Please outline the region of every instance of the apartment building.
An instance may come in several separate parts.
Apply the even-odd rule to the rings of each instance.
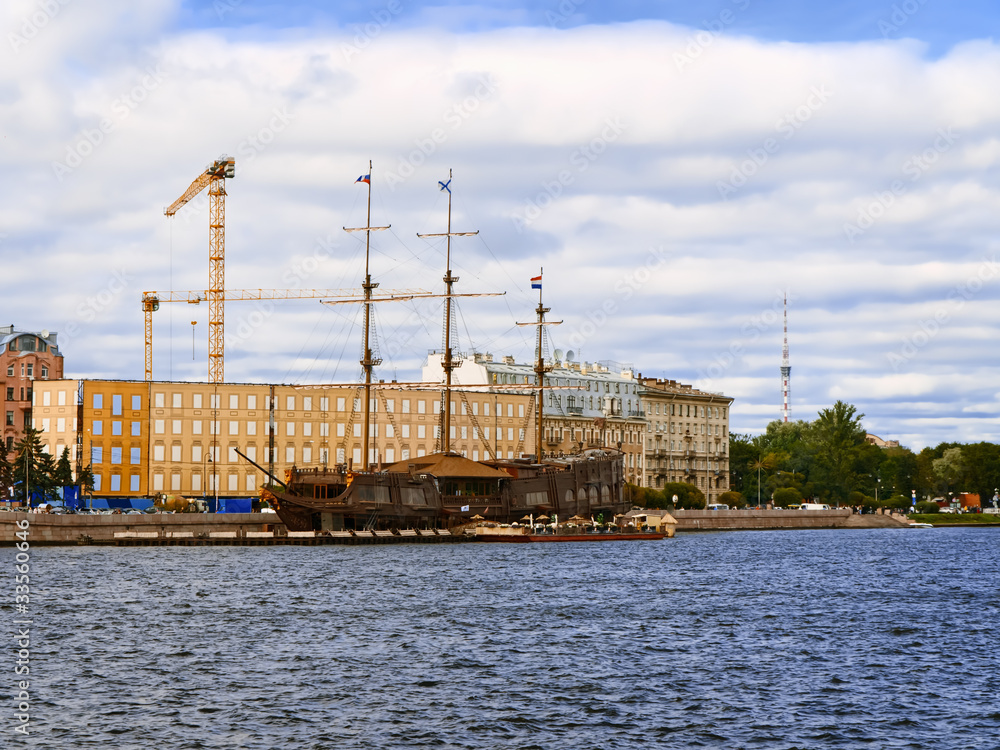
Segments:
[[[63,355],[58,351],[57,334],[48,331],[34,332],[17,330],[13,325],[0,327],[0,376],[3,382],[0,386],[4,395],[3,448],[10,454],[15,443],[23,436],[24,428],[31,424],[33,386],[36,381],[63,378]]]
[[[705,392],[673,380],[640,377],[639,389],[645,411],[646,424],[644,474],[644,486],[658,488],[669,482],[686,482],[697,486],[711,503],[729,488],[729,414],[733,399],[718,393]]]
[[[57,456],[68,446],[76,469],[91,465],[97,496],[147,496],[164,493],[235,497],[256,495],[265,477],[235,451],[239,451],[283,480],[285,469],[340,464],[358,467],[362,464],[363,389],[352,385],[287,385],[183,383],[103,380],[61,380],[35,384],[33,422],[48,450]],[[418,391],[381,383],[375,386],[370,403],[371,437],[369,460],[376,467],[437,451],[440,443],[441,392],[433,388]],[[476,461],[494,456],[510,458],[535,449],[528,430],[532,399],[522,394],[452,392],[451,448]]]
[[[546,389],[544,397],[542,446],[545,455],[570,454],[587,448],[606,447],[621,449],[624,454],[624,475],[627,482],[642,482],[643,441],[646,417],[640,403],[639,385],[630,368],[612,363],[554,361],[545,378]],[[533,385],[535,381],[534,365],[516,363],[513,357],[505,356],[497,363],[489,353],[474,353],[453,370],[453,383],[460,385],[494,386],[516,391],[516,385]],[[422,380],[441,383],[443,376],[441,352],[431,352],[423,368]],[[521,392],[534,402],[534,390]]]

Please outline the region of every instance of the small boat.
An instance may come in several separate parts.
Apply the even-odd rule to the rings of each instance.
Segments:
[[[918,522],[912,522],[908,525],[913,528],[934,528],[933,524],[928,523]]]

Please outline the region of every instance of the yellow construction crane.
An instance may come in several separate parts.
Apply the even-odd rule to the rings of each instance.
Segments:
[[[209,246],[209,287],[206,294],[209,304],[209,382],[218,383],[224,381],[224,300],[225,220],[225,179],[235,177],[235,158],[223,154],[207,167],[204,172],[195,179],[180,198],[164,210],[165,215],[172,217],[182,207],[208,186],[210,199],[209,214],[210,237]],[[154,308],[147,310],[147,304],[144,296],[143,306],[147,316],[147,350],[146,369],[147,379],[151,379],[150,343],[151,329],[150,315]]]
[[[360,301],[364,299],[364,291],[359,289],[243,289],[222,291],[220,295],[221,301],[284,300],[297,299],[327,299],[341,302]],[[166,292],[148,291],[142,293],[142,307],[144,314],[145,342],[145,381],[152,381],[152,313],[158,310],[161,302],[186,302],[192,304],[199,304],[209,298],[209,292],[204,290],[197,291],[172,291]],[[422,289],[403,289],[399,290],[387,290],[373,296],[373,301],[404,300],[420,297],[437,297]]]

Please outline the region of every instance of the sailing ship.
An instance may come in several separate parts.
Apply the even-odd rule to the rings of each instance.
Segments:
[[[450,399],[453,369],[457,366],[450,337],[453,298],[476,295],[455,294],[451,262],[451,237],[475,235],[479,232],[453,232],[451,226],[451,173],[447,182],[440,182],[441,189],[448,192],[448,232],[417,236],[447,238],[445,295],[445,304],[440,452],[372,469],[369,456],[370,414],[364,407],[362,463],[359,471],[345,464],[329,468],[291,468],[282,481],[271,475],[271,485],[262,490],[262,499],[270,502],[289,531],[327,531],[455,527],[477,517],[507,524],[527,514],[549,514],[566,518],[574,515],[612,517],[629,509],[623,496],[624,478],[623,453],[613,448],[590,449],[574,455],[545,458],[541,453],[541,418],[546,367],[542,346],[542,326],[560,323],[544,320],[548,309],[542,303],[540,283],[536,322],[521,325],[537,325],[535,404],[535,442],[540,455],[504,460],[497,456],[478,462],[450,450]],[[363,356],[360,362],[364,372],[364,404],[370,404],[373,368],[381,362],[373,356],[370,338],[372,292],[378,285],[372,282],[369,265],[370,233],[389,227],[371,227],[371,162],[368,173],[357,180],[368,185],[368,225],[346,230],[366,232]]]

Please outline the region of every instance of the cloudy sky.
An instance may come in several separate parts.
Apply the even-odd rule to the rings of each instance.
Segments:
[[[792,418],[810,419],[838,398],[857,405],[869,430],[915,448],[944,441],[1000,440],[999,328],[1000,324],[1000,52],[996,3],[936,0],[812,2],[781,0],[387,2],[260,2],[256,0],[6,0],[0,7],[0,236],[3,325],[58,331],[70,377],[143,378],[141,292],[207,288],[208,204],[204,195],[168,221],[162,212],[217,155],[236,157],[236,178],[227,182],[226,288],[357,288],[364,272],[364,243],[341,228],[365,225],[366,188],[354,182],[372,160],[372,223],[392,227],[374,236],[371,272],[382,288],[440,289],[445,247],[416,234],[444,231],[448,198],[437,186],[453,170],[453,230],[480,230],[479,236],[454,240],[453,264],[461,292],[507,292],[503,298],[464,299],[456,326],[461,348],[532,358],[531,331],[514,325],[534,317],[529,278],[544,268],[545,301],[564,325],[551,329],[551,345],[586,361],[609,360],[734,397],[732,431],[759,432],[780,413],[781,299],[789,304]],[[360,309],[307,301],[227,304],[226,380],[238,382],[347,382],[359,377]],[[442,345],[440,302],[379,305],[380,378],[415,379],[427,351]],[[205,380],[207,306],[171,303],[154,315],[154,377]]]

